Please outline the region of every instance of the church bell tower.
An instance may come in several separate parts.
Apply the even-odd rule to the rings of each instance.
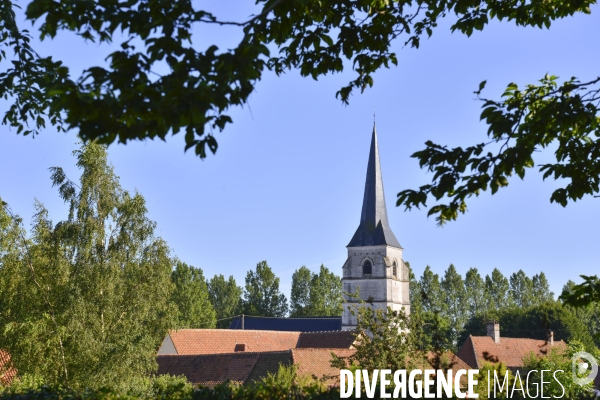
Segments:
[[[374,125],[372,134],[361,217],[359,226],[347,247],[348,257],[343,266],[343,272],[342,283],[344,292],[353,294],[359,289],[360,298],[376,309],[386,309],[390,307],[397,312],[404,308],[406,314],[410,314],[409,284],[409,271],[402,259],[402,248],[389,226],[385,201],[380,164],[376,129]],[[356,315],[352,315],[348,308],[356,307],[359,300],[345,296],[344,301],[342,320],[342,330],[351,330],[356,328]]]

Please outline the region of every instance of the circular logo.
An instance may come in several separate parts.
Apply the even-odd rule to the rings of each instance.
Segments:
[[[573,355],[572,362],[572,372],[574,384],[575,383],[582,386],[594,381],[598,373],[598,364],[596,359],[590,354],[586,352],[578,352]],[[587,376],[583,376],[588,372]]]

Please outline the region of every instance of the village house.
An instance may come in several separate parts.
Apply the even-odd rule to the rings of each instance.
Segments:
[[[206,386],[211,386],[228,381],[244,384],[255,381],[277,372],[280,365],[296,365],[298,376],[307,376],[321,380],[327,384],[332,383],[333,377],[339,376],[339,372],[330,366],[331,354],[346,357],[354,353],[355,336],[353,332],[343,331],[317,332],[297,332],[253,330],[185,329],[169,332],[162,344],[157,359],[159,367],[158,374],[185,375],[191,383]]]
[[[298,375],[318,378],[328,385],[332,380],[331,376],[339,376],[339,371],[335,371],[329,364],[332,352],[341,357],[346,357],[354,352],[355,334],[347,331],[306,332],[270,331],[266,330],[183,329],[169,332],[159,350],[157,360],[159,367],[158,374],[185,375],[191,383],[210,387],[228,381],[243,384],[258,380],[278,371],[280,365],[296,365]]]
[[[566,343],[561,340],[555,341],[553,332],[550,331],[547,340],[542,340],[523,338],[500,337],[500,324],[496,322],[488,322],[486,325],[487,336],[469,336],[458,350],[457,356],[466,362],[472,369],[481,368],[485,362],[497,363],[501,362],[514,372],[524,367],[523,360],[527,355],[532,353],[537,356],[541,357],[549,353],[550,349],[566,349]]]

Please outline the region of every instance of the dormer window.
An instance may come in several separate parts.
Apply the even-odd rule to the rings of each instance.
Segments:
[[[363,264],[363,275],[368,275],[372,274],[372,264],[370,260],[365,260]]]
[[[397,279],[397,265],[396,261],[394,261],[393,266],[393,277],[396,277]]]

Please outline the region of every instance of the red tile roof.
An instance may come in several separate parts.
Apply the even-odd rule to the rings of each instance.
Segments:
[[[355,353],[356,349],[297,348],[291,350],[275,352],[246,352],[192,355],[158,355],[157,360],[159,366],[158,374],[185,375],[190,382],[206,386],[212,386],[229,380],[243,384],[260,380],[268,375],[276,373],[280,365],[297,364],[297,372],[299,377],[308,377],[316,379],[330,386],[339,386],[339,369],[331,367],[332,353],[340,357],[349,357]],[[449,367],[455,372],[459,369],[469,369],[466,363],[452,353],[447,353],[443,356],[443,363],[449,363]],[[433,353],[427,358],[433,363]]]
[[[293,363],[298,366],[297,373],[299,377],[303,377],[308,376],[320,380],[329,385],[339,385],[339,379],[340,373],[339,369],[331,367],[332,353],[340,357],[348,357],[355,353],[355,349],[300,348],[302,349],[291,349]]]
[[[292,358],[291,351],[289,350],[284,352],[273,352],[261,353],[257,362],[246,382],[258,381],[269,374],[275,374],[279,369],[280,365],[292,365]]]
[[[354,353],[355,349],[320,349],[295,349],[277,352],[246,352],[193,355],[160,355],[156,357],[159,367],[157,374],[185,375],[191,383],[206,386],[211,386],[228,381],[246,383],[259,380],[269,373],[273,374],[277,372],[280,365],[289,365],[293,363],[298,365],[297,374],[301,377],[310,376],[336,386],[339,382],[339,370],[332,368],[330,364],[332,352],[341,357],[347,357]]]
[[[291,364],[291,355],[289,350],[281,352],[263,352],[257,353],[241,352],[225,354],[179,355],[161,355],[157,356],[158,374],[185,375],[190,383],[206,386],[211,386],[228,381],[243,383],[263,377],[268,373],[276,373],[280,363]]]
[[[356,336],[354,332],[350,331],[330,331],[328,332],[319,332],[301,333],[296,348],[332,348],[347,349],[351,348],[355,341]]]
[[[174,331],[170,331],[165,341],[170,338],[177,354],[182,355],[230,353],[237,351],[256,352],[281,351],[296,348],[351,348],[355,339],[355,335],[349,331],[313,332],[309,333],[276,331],[247,330],[204,329],[183,329]]]
[[[249,330],[206,329],[181,329],[183,330],[170,331],[169,334],[178,355],[206,354],[231,353],[235,351],[237,344],[245,344],[245,352],[256,352],[279,351],[288,350],[296,347],[301,332],[265,331]]]
[[[292,349],[292,359],[294,364],[298,365],[298,376],[309,376],[320,380],[329,385],[339,385],[339,379],[340,373],[339,369],[331,367],[330,362],[332,358],[331,353],[333,353],[339,357],[349,357],[355,353],[356,349],[335,349],[308,348],[304,349]],[[442,354],[442,368],[451,368],[455,374],[460,369],[469,369],[468,365],[456,355],[450,352]],[[434,366],[435,353],[431,353],[427,356],[430,365]],[[466,377],[462,377],[461,382],[466,385]],[[421,368],[427,368],[430,366],[424,366]]]
[[[461,369],[471,369],[466,362],[453,353],[449,351],[439,354],[440,360],[441,368],[449,367],[455,372]],[[430,365],[434,367],[436,363],[435,359],[438,355],[432,351],[427,354],[427,359]]]
[[[0,350],[0,384],[5,385],[9,385],[15,377],[17,373],[16,369],[12,365],[10,360],[11,360],[10,354],[4,350]]]
[[[469,336],[460,348],[457,354],[459,358],[463,360],[472,368],[480,368],[484,362],[503,362],[507,367],[515,369],[523,367],[523,357],[532,352],[538,356],[544,356],[551,348],[564,348],[566,344],[562,341],[555,341],[551,346],[547,341],[533,339],[501,337],[500,343],[495,343],[491,337],[487,336]]]
[[[427,359],[430,367],[437,368],[444,370],[451,369],[453,372],[453,376],[456,376],[457,371],[462,369],[466,370],[470,369],[469,365],[455,354],[449,351],[439,354],[432,352],[427,353]],[[460,378],[461,386],[467,386],[467,377],[464,375]]]

